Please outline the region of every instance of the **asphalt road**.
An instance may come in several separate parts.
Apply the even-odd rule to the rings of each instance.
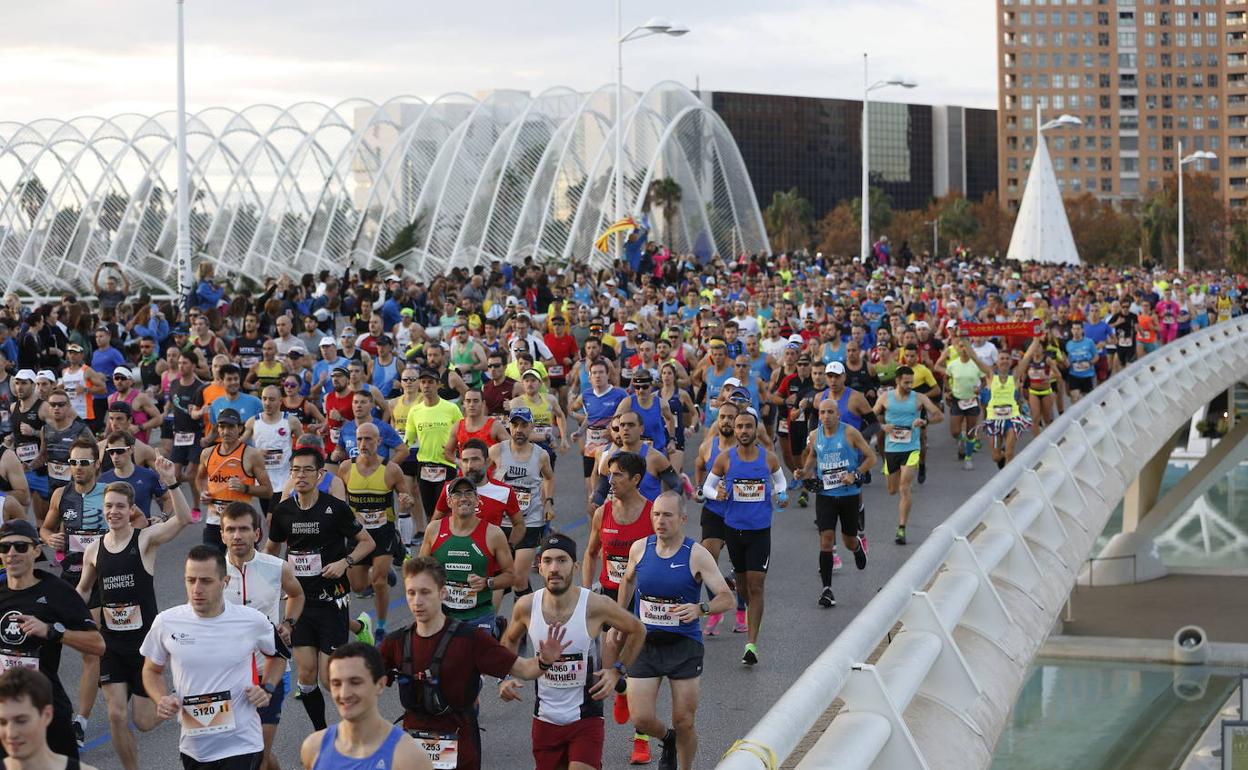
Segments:
[[[745,636],[731,633],[730,625],[721,626],[720,636],[707,638],[701,702],[696,722],[701,741],[695,767],[713,767],[726,749],[756,722],[896,570],[926,535],[995,472],[995,465],[980,453],[974,471],[964,471],[956,460],[954,445],[943,423],[933,427],[926,485],[916,487],[916,503],[908,530],[909,546],[893,544],[897,499],[887,497],[879,467],[865,493],[870,564],[860,573],[847,556],[845,568],[834,576],[833,587],[838,603],[833,609],[818,608],[817,540],[813,506],[802,509],[792,500],[789,509],[777,512],[773,528],[772,559],[766,588],[767,606],[760,643],[760,664],[749,669],[740,663]],[[525,702],[505,704],[498,700],[494,681],[487,679],[481,703],[485,768],[532,768],[529,739],[532,709],[532,688],[525,689]],[[578,458],[568,457],[557,464],[557,527],[584,544],[587,526],[583,508],[583,482]],[[180,572],[186,551],[200,539],[200,525],[192,525],[158,554],[156,588],[161,609],[186,602]],[[281,770],[299,769],[298,745],[312,729],[303,708],[287,696],[275,747]],[[179,768],[177,724],[168,722],[138,738],[141,768]],[[83,760],[104,770],[121,770],[110,742],[106,709],[101,695],[91,716]],[[608,705],[604,768],[628,768],[632,728],[612,722]],[[62,661],[61,677],[75,702],[81,669],[79,656],[68,650]],[[411,618],[399,591],[392,589],[391,631]],[[387,717],[397,717],[401,710],[393,688],[385,694],[382,711]],[[689,535],[697,537],[699,506],[690,504]],[[352,612],[373,609],[372,600],[355,600]],[[330,722],[337,719],[326,693]],[[658,741],[651,741],[654,758],[658,756]],[[721,567],[728,569],[726,553],[721,556]],[[659,715],[668,712],[665,698]]]

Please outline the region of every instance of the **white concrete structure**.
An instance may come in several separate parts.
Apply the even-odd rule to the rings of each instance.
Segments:
[[[415,97],[399,97],[380,104],[357,98],[337,104],[258,105],[239,111],[211,107],[189,116],[191,235],[197,260],[211,260],[221,271],[253,276],[342,269],[350,258],[359,266],[387,267],[376,255],[405,242],[400,258],[410,270],[429,277],[492,259],[591,260],[604,267],[610,257],[593,253],[593,241],[614,213],[614,132],[622,133],[624,197],[629,214],[641,211],[651,181],[670,176],[681,186],[681,199],[672,212],[655,211],[656,237],[679,252],[769,251],[761,214],[737,147],[723,122],[700,98],[679,84],[665,81],[640,94],[626,90],[622,126],[614,124],[613,85],[586,94],[555,87],[535,97],[511,90],[480,95],[449,94],[427,103]],[[99,262],[118,261],[135,282],[164,291],[176,288],[174,192],[177,188],[174,111],[153,116],[127,115],[0,124],[0,271],[7,289],[39,294],[86,289]]]
[[[1043,125],[1039,123],[1040,115],[1037,109],[1036,147],[1008,250],[1007,259],[1012,260],[1061,264],[1080,264],[1080,260],[1063,204],[1062,196],[1042,132],[1048,129],[1070,124],[1064,120],[1079,121],[1066,115]]]
[[[836,699],[843,703],[825,731],[797,764],[798,770],[982,770],[991,764],[993,751],[1033,660],[1052,628],[1112,511],[1145,466],[1202,405],[1248,375],[1248,318],[1241,317],[1179,339],[1132,364],[1067,410],[932,533],[863,610],[719,764],[720,770],[767,770],[781,766]],[[867,663],[887,637],[888,642],[874,663]]]

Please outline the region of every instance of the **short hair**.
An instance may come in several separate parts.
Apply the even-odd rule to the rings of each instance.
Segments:
[[[81,435],[73,443],[70,447],[70,453],[76,449],[89,450],[95,463],[99,461],[99,448],[97,443],[91,438],[87,438]]]
[[[41,712],[53,703],[53,687],[49,678],[39,670],[15,667],[0,674],[0,701],[18,701],[27,697],[36,710]]]
[[[913,376],[914,372],[912,368],[907,366],[900,366],[896,371],[896,377],[899,378],[906,375]]]
[[[136,445],[136,440],[133,434],[127,431],[112,431],[105,438],[105,442],[106,446],[117,442],[122,442],[128,447],[132,447]]]
[[[188,553],[186,562],[211,562],[215,564],[219,577],[224,578],[227,573],[226,562],[224,553],[216,547],[203,544],[192,547]]]
[[[355,658],[362,659],[374,682],[380,681],[386,676],[385,669],[381,655],[375,646],[357,641],[352,641],[335,649],[329,656],[330,666],[334,661]]]
[[[611,457],[608,463],[608,467],[614,465],[621,471],[629,476],[643,476],[646,472],[646,462],[639,454],[632,452],[619,452]]]
[[[467,440],[460,449],[461,456],[465,450],[474,449],[480,451],[484,457],[489,458],[489,447],[483,440],[474,437]]]
[[[403,565],[403,579],[414,577],[424,573],[428,573],[440,590],[446,583],[446,575],[444,566],[434,556],[418,556],[405,561]]]
[[[252,526],[255,530],[260,531],[261,527],[261,519],[259,514],[256,510],[250,503],[241,501],[233,501],[220,514],[222,520],[236,520],[245,518],[249,518]]]
[[[315,469],[320,470],[324,465],[324,457],[321,451],[315,447],[307,446],[300,446],[292,451],[291,463],[295,458],[304,457],[311,457],[314,461]]]
[[[104,494],[114,493],[123,495],[127,500],[130,505],[134,505],[135,493],[133,486],[129,483],[124,481],[114,481],[107,484],[104,489]]]
[[[606,372],[610,372],[608,361],[603,357],[597,357],[589,364],[589,370],[592,374],[592,370],[597,367],[602,367]]]

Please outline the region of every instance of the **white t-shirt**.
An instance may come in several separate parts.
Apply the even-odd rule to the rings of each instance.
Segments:
[[[198,617],[189,605],[180,605],[159,613],[141,647],[141,654],[156,664],[170,668],[173,690],[183,701],[179,722],[181,726],[180,751],[199,762],[212,762],[234,756],[252,754],[263,750],[262,728],[256,708],[247,701],[244,690],[253,685],[251,655],[257,651],[271,656],[276,654],[275,631],[267,617],[257,610],[226,602],[222,614],[209,618]]]

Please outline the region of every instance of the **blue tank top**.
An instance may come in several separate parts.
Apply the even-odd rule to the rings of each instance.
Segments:
[[[397,366],[398,362],[397,357],[392,359],[389,365],[384,365],[379,363],[376,357],[373,358],[374,364],[372,376],[372,383],[383,395],[388,397],[398,376]]]
[[[644,438],[650,439],[655,449],[661,452],[665,449],[667,442],[667,433],[662,414],[662,400],[655,397],[650,408],[644,409],[640,406],[638,397],[632,393],[629,397],[632,411],[639,415],[641,419]]]
[[[821,346],[822,356],[822,361],[825,366],[835,361],[844,364],[846,357],[844,344],[840,342],[839,335],[836,340],[838,347],[832,348],[830,343],[826,342]]]
[[[318,484],[318,490],[326,494],[330,494],[330,490],[334,476],[333,474],[326,472]]]
[[[584,361],[579,372],[580,392],[583,394],[592,394],[592,386],[590,382],[588,362]]]
[[[711,402],[719,395],[724,383],[731,375],[732,371],[731,367],[726,368],[723,374],[716,374],[712,366],[708,366],[705,374],[706,388],[706,403],[707,407],[705,411],[704,423],[707,427],[713,424],[719,409],[711,406]]]
[[[662,486],[659,480],[647,470],[644,474],[638,489],[641,495],[647,499],[653,501],[662,493]],[[643,443],[639,455],[644,462],[652,448],[651,446]]]
[[[704,469],[705,473],[709,475],[715,460],[720,452],[719,445],[719,435],[714,435],[712,438],[711,450]],[[722,517],[727,505],[727,501],[721,501],[710,498],[705,498],[704,505],[705,509]]]
[[[582,398],[587,417],[587,424],[592,427],[604,427],[609,423],[618,406],[629,395],[624,389],[617,387],[612,387],[602,396],[596,395],[591,388],[584,391]]]
[[[695,579],[689,566],[694,543],[693,539],[686,537],[677,552],[670,558],[662,558],[656,553],[657,535],[650,535],[646,539],[644,552],[635,569],[636,586],[635,595],[636,612],[646,628],[647,637],[676,635],[702,642],[701,623],[695,620],[689,623],[682,622],[671,616],[670,607],[682,604],[697,604],[701,597],[701,583]]]
[[[725,523],[733,529],[746,530],[768,529],[771,525],[772,515],[772,486],[765,452],[760,447],[757,458],[751,462],[740,459],[738,446],[729,449],[729,466],[725,479],[729,493],[724,514]]]
[[[758,382],[757,378],[751,376],[747,385],[743,386],[750,393],[751,401],[751,405],[754,409],[756,413],[761,413],[761,405]]]
[[[339,753],[334,746],[338,724],[328,726],[323,737],[316,761],[311,770],[391,770],[394,766],[394,753],[398,742],[403,734],[403,729],[397,725],[393,726],[390,733],[378,749],[371,756],[360,758],[348,757]]]
[[[766,354],[760,353],[758,357],[754,359],[750,362],[750,370],[753,377],[769,382],[771,377],[772,372],[771,368],[767,363]]]
[[[885,421],[890,427],[885,436],[885,452],[905,452],[918,450],[920,446],[919,429],[910,427],[918,417],[917,395],[913,390],[904,401],[897,401],[895,397],[896,391],[888,391],[885,414]]]
[[[849,399],[854,391],[846,386],[840,398],[837,399],[837,405],[841,420],[845,423],[856,429],[861,430],[863,421],[862,417],[850,411],[849,404]]]
[[[680,398],[679,388],[672,396],[667,399],[667,403],[669,410],[675,416],[677,436],[682,438],[679,448],[683,448],[683,437],[685,425],[685,419],[684,408]]]
[[[817,471],[820,482],[820,495],[836,497],[857,495],[861,489],[856,484],[848,485],[841,483],[840,474],[847,472],[853,472],[861,461],[860,454],[846,439],[844,424],[839,424],[832,436],[828,436],[822,426],[816,431],[816,443]]]

